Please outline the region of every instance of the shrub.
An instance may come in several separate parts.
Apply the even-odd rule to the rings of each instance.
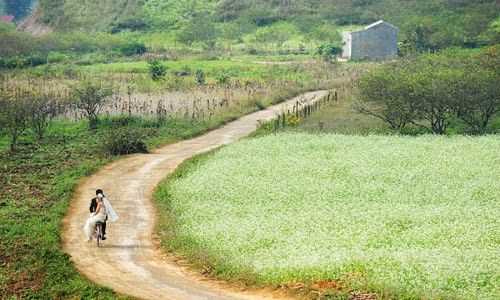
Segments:
[[[105,153],[112,156],[120,155],[124,155],[134,153],[149,153],[146,146],[142,139],[144,138],[143,134],[139,131],[134,129],[126,128],[115,127],[104,134],[100,144],[101,146],[101,150]]]
[[[205,84],[205,76],[204,72],[200,69],[196,71],[195,77],[196,85],[200,86]]]
[[[67,54],[55,51],[51,51],[47,56],[47,62],[52,63],[60,62],[64,60],[66,60],[70,58],[71,57]]]
[[[137,41],[133,41],[127,43],[120,48],[120,50],[124,56],[128,56],[137,55],[145,53],[147,49],[144,43],[136,42]]]
[[[148,59],[148,68],[151,76],[154,81],[157,81],[163,78],[166,74],[167,70],[167,66],[163,65],[159,60],[154,59],[150,59],[149,61]]]
[[[217,77],[217,81],[219,85],[224,86],[226,86],[230,84],[230,76],[225,73]]]
[[[47,61],[47,55],[43,55],[45,54],[38,52],[34,52],[36,53],[31,54],[27,59],[28,64],[33,67],[45,64]]]
[[[326,59],[327,59],[333,56],[338,56],[342,54],[342,47],[331,44],[323,44],[319,46],[318,46],[315,52],[317,52],[315,53],[322,56]]]

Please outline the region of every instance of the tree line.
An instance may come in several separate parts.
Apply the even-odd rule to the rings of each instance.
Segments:
[[[68,108],[80,110],[84,111],[88,119],[89,129],[94,130],[97,128],[99,112],[109,97],[116,93],[116,88],[112,85],[98,78],[83,78],[83,79],[69,86],[67,94],[57,94],[50,92],[45,92],[42,86],[47,83],[31,81],[27,86],[21,86],[4,80],[0,86],[0,134],[7,134],[10,138],[10,150],[14,151],[19,138],[26,130],[30,130],[35,133],[38,139],[42,139],[55,118],[62,115]]]
[[[482,53],[472,55],[451,49],[437,54],[425,54],[417,56],[412,56],[385,64],[382,68],[366,75],[360,80],[359,85],[360,96],[355,108],[360,112],[377,117],[385,122],[393,129],[399,131],[405,131],[411,124],[428,132],[439,134],[446,134],[451,127],[461,126],[467,128],[463,131],[470,133],[483,133],[488,132],[488,125],[500,113],[500,71],[498,67],[500,63],[500,46],[486,48]]]

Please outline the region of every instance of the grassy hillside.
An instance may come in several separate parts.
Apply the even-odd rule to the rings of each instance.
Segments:
[[[170,32],[175,34],[176,40],[186,44],[200,43],[207,47],[248,43],[264,44],[274,42],[279,49],[294,39],[305,45],[324,43],[340,43],[339,28],[351,25],[366,25],[378,20],[382,19],[397,26],[400,30],[400,40],[415,49],[440,49],[452,45],[466,47],[497,44],[500,40],[499,16],[500,2],[493,0],[475,1],[455,0],[451,1],[437,0],[410,1],[404,0],[284,0],[280,1],[210,0],[197,1],[191,0],[119,0],[115,1],[105,0],[90,3],[73,0],[40,0],[44,13],[40,20],[62,31],[72,30],[117,32],[126,31]],[[272,28],[269,33],[262,28]]]

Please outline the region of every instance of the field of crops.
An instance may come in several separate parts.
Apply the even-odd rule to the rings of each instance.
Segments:
[[[325,279],[344,282],[352,289],[374,292],[383,297],[403,299],[427,298],[466,299],[500,299],[500,140],[497,135],[478,137],[456,136],[449,137],[428,135],[419,137],[397,136],[352,136],[333,134],[303,134],[279,133],[241,141],[206,156],[169,181],[160,189],[158,205],[166,205],[176,221],[164,233],[197,246],[194,251],[218,258],[212,267],[234,272],[241,270],[252,273],[263,283],[282,283],[294,280]],[[175,240],[169,247],[175,248]]]

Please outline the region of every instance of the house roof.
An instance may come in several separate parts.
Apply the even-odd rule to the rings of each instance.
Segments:
[[[380,20],[378,21],[373,23],[367,26],[363,29],[359,30],[347,31],[348,32],[351,34],[359,34],[369,29],[377,26],[383,23],[391,27],[396,30],[398,30],[398,28],[382,20]]]
[[[0,15],[0,23],[12,23],[15,17],[14,16]]]
[[[385,24],[394,28],[397,29],[396,27],[388,23],[383,21],[384,20],[380,20],[378,21],[373,23],[365,27],[365,31],[366,30],[379,25],[383,23],[385,23]]]

